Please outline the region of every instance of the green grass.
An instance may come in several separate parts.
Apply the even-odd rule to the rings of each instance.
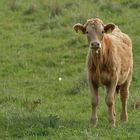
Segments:
[[[8,0],[10,1],[2,0],[0,2],[0,67],[0,139],[5,140],[14,140],[18,139],[29,140],[140,140],[140,110],[137,110],[132,107],[133,99],[140,100],[138,89],[140,86],[140,77],[139,73],[140,69],[140,30],[139,26],[140,12],[140,0],[111,0],[72,0],[34,0],[30,1],[26,0]],[[134,68],[133,79],[130,91],[130,97],[128,107],[129,117],[129,121],[126,125],[119,121],[119,117],[121,109],[120,100],[118,96],[116,100],[117,120],[116,127],[111,129],[108,127],[106,108],[104,100],[103,88],[100,89],[100,103],[98,108],[99,122],[97,128],[89,128],[89,122],[91,110],[90,101],[90,93],[86,81],[85,63],[87,52],[87,41],[85,36],[76,34],[71,27],[78,22],[85,23],[87,18],[98,17],[102,19],[105,23],[109,22],[113,22],[118,25],[121,29],[131,37],[133,42],[134,64]],[[61,76],[62,80],[58,81]]]

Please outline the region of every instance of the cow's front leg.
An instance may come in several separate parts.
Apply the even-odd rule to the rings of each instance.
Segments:
[[[96,127],[97,121],[98,121],[97,112],[98,98],[98,90],[97,86],[91,85],[90,84],[91,94],[91,102],[92,108],[91,121],[91,125],[94,127]]]
[[[108,120],[111,127],[114,127],[115,125],[115,118],[114,114],[115,110],[115,105],[114,96],[116,87],[115,84],[112,84],[106,87],[106,96],[105,100],[108,108]]]

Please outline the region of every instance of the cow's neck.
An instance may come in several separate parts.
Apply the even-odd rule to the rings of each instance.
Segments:
[[[98,49],[98,53],[97,51],[92,51],[91,49],[91,53],[93,64],[95,68],[99,68],[102,63],[102,60],[103,56],[102,58],[103,53],[102,52],[102,47],[99,51]]]
[[[102,53],[101,52],[103,51],[99,50],[97,54],[95,51],[94,51],[90,49],[89,48],[89,52],[87,62],[88,69],[89,73],[93,71],[97,72],[96,73],[96,75],[99,75],[97,76],[100,80],[99,76],[100,77],[100,70],[102,63]]]

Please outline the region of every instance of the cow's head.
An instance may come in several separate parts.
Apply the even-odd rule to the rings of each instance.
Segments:
[[[102,21],[103,20],[101,20],[97,18],[93,19],[91,19],[87,20],[87,23],[83,25],[79,23],[75,24],[73,27],[76,32],[81,31],[82,33],[87,35],[88,42],[89,44],[89,48],[94,50],[97,51],[103,46],[101,44],[104,34],[105,33],[111,32],[115,29],[115,25],[111,23],[109,24],[104,25]]]

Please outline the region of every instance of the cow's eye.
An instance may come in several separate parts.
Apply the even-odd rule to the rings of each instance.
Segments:
[[[104,31],[104,29],[102,32],[103,35]]]
[[[86,31],[86,34],[88,34],[88,31]]]

